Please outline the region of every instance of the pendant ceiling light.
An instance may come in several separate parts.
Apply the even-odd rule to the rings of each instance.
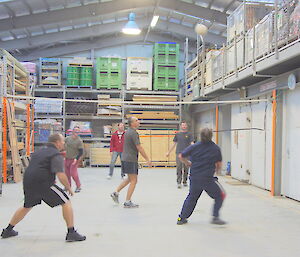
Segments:
[[[137,16],[133,13],[130,13],[128,18],[129,20],[125,26],[122,30],[122,31],[124,34],[133,35],[137,35],[141,33],[141,31],[135,21],[135,16]]]

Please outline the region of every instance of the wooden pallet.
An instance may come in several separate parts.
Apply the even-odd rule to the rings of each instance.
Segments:
[[[42,85],[55,85],[59,86],[59,83],[57,82],[52,81],[42,80]]]
[[[148,87],[132,87],[130,86],[129,90],[137,90],[146,91],[150,91],[153,90]]]
[[[164,96],[142,95],[134,95],[133,98],[133,103],[134,101],[141,102],[175,102],[176,104],[177,100],[177,96]]]
[[[71,89],[91,89],[94,87],[92,86],[87,86],[73,85],[66,85],[66,88]]]
[[[69,66],[76,67],[93,67],[93,64],[85,63],[69,63]]]
[[[115,103],[111,103],[107,102],[109,100],[102,100],[105,102],[101,103],[102,102],[98,103],[98,106],[121,106],[121,103],[117,103],[117,101],[113,99],[110,100]],[[118,100],[120,101],[119,98]]]
[[[18,149],[17,138],[17,133],[16,129],[13,125],[13,121],[15,120],[15,112],[14,105],[10,102],[7,106],[7,120],[9,135],[10,147],[11,151],[13,168],[14,180],[16,183],[21,181],[22,179],[22,174],[21,176],[22,171],[24,168],[22,164]]]
[[[110,99],[110,95],[105,95],[107,94],[104,95],[100,94],[96,97],[98,97],[98,100],[105,100],[109,101]]]
[[[59,75],[59,73],[42,73],[41,76],[44,77],[58,77]]]
[[[179,118],[180,117],[173,112],[165,112],[147,111],[131,111],[129,115],[128,113],[126,116],[126,118],[128,118],[133,116],[139,119],[143,119],[160,120],[178,120]]]
[[[83,116],[94,116],[94,114],[92,113],[68,113],[70,112],[66,113],[66,116],[80,116],[78,117]]]
[[[52,65],[54,66],[45,66],[45,65],[40,68],[43,70],[59,70],[59,67],[57,66]]]
[[[36,88],[62,88],[62,85],[54,84],[44,84],[40,85],[37,85]]]

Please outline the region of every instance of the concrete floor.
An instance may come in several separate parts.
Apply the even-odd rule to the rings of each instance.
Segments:
[[[76,243],[64,243],[65,230],[60,208],[50,209],[44,204],[35,208],[15,229],[20,232],[18,237],[0,240],[1,257],[53,257],[67,256],[72,257],[92,257],[96,256],[109,257],[194,257],[198,256],[209,257],[239,257],[243,256],[260,257],[298,257],[300,250],[299,236],[300,232],[300,203],[292,200],[281,198],[270,198],[269,192],[247,185],[232,185],[230,178],[219,178],[228,195],[221,213],[222,217],[230,223],[222,228],[209,224],[211,209],[213,201],[204,193],[199,201],[195,211],[187,225],[181,226],[176,225],[177,216],[188,191],[187,187],[180,190],[176,188],[175,177],[175,169],[144,169],[140,171],[139,183],[133,198],[140,205],[140,209],[125,209],[121,206],[114,205],[109,195],[120,182],[119,169],[116,169],[114,178],[110,181],[106,180],[107,169],[99,168],[87,168],[79,170],[83,186],[83,191],[72,198],[75,214],[76,228],[83,234],[87,235],[87,241]],[[22,184],[10,184],[3,187],[3,195],[0,199],[0,227],[6,226],[10,217],[17,207],[23,204]],[[124,201],[125,190],[120,197]]]

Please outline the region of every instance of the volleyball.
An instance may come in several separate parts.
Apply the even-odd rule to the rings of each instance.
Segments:
[[[206,34],[208,30],[207,26],[203,25],[205,24],[200,24],[198,23],[195,27],[195,32],[199,35],[204,35]]]

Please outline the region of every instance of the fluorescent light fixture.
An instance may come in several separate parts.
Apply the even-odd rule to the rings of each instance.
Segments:
[[[122,30],[122,31],[124,34],[133,35],[137,35],[141,33],[141,31],[135,21],[135,15],[134,13],[130,13],[128,19],[129,20],[125,26]]]
[[[150,25],[152,28],[155,27],[159,19],[159,16],[158,15],[154,15],[151,22],[151,25]]]

